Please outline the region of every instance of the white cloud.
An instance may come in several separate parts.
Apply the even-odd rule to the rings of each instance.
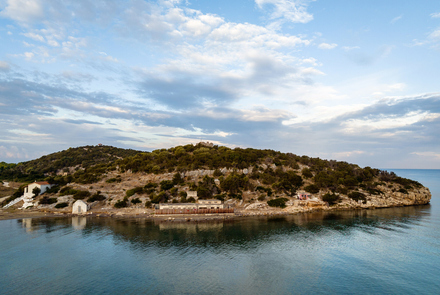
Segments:
[[[440,12],[436,13],[432,13],[430,16],[433,18],[440,18]]]
[[[34,57],[34,53],[30,52],[25,52],[24,55],[27,60],[30,60]]]
[[[360,47],[358,46],[343,46],[342,49],[346,51],[352,51],[350,50],[360,49]]]
[[[0,12],[0,15],[6,17],[13,19],[19,22],[27,23],[43,19],[44,13],[41,1],[37,0],[8,0],[6,8]]]
[[[389,22],[392,24],[393,24],[399,20],[403,18],[403,15],[399,15],[401,16],[398,16],[394,18]]]
[[[327,43],[322,43],[318,45],[318,48],[321,49],[328,50],[336,48],[338,45],[334,43],[331,44]]]
[[[281,18],[291,22],[306,23],[313,20],[313,15],[307,12],[307,6],[310,1],[304,0],[254,0],[260,9],[263,9],[265,5],[273,5],[274,8],[271,14],[271,19],[277,19]]]
[[[0,61],[0,70],[6,71],[10,70],[10,65],[8,63],[4,61]]]
[[[411,125],[421,121],[424,121],[428,118],[432,118],[431,114],[427,112],[422,112],[418,111],[416,112],[410,112],[403,116],[396,117],[394,116],[377,118],[373,119],[351,119],[341,124],[343,128],[342,131],[346,133],[356,133],[373,131],[378,130],[392,129],[399,128]]]
[[[430,34],[429,35],[428,37],[431,39],[435,40],[436,41],[440,41],[440,29],[438,29],[434,31]]]
[[[429,151],[425,152],[413,152],[410,154],[414,154],[419,156],[431,158],[433,160],[440,160],[440,153],[436,152]]]
[[[44,37],[38,34],[30,32],[26,33],[23,34],[23,35],[36,41],[42,42],[46,42],[45,41]]]

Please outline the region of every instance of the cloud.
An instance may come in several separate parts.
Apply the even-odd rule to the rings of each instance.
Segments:
[[[391,20],[390,23],[393,24],[397,22],[398,21],[403,18],[403,15],[400,15],[396,17]]]
[[[338,45],[334,43],[330,44],[326,43],[322,43],[318,45],[319,50],[320,49],[324,49],[327,50],[336,48]]]
[[[10,70],[10,66],[7,62],[3,61],[0,60],[0,71],[6,72]]]
[[[287,21],[298,23],[305,23],[309,22],[313,19],[313,15],[307,12],[307,8],[310,1],[304,0],[254,0],[260,9],[262,9],[266,6],[273,6],[273,10],[271,14],[271,19],[283,19]]]
[[[342,49],[346,51],[352,51],[350,50],[360,49],[360,47],[358,46],[343,46]]]
[[[440,41],[440,29],[438,29],[434,31],[428,35],[428,38],[433,40],[436,41]]]
[[[5,8],[0,12],[0,16],[7,17],[22,23],[29,23],[41,20],[44,18],[44,12],[42,3],[38,0],[7,0],[7,4]]]
[[[430,16],[433,18],[440,18],[440,12],[436,13],[432,13]]]

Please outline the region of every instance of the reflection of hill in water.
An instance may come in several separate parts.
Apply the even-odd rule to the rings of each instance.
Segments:
[[[187,222],[176,222],[156,221],[141,219],[82,218],[78,219],[50,218],[32,219],[32,226],[50,232],[61,227],[72,227],[77,230],[81,228],[84,235],[90,235],[94,234],[105,235],[112,234],[119,240],[131,243],[137,247],[144,247],[153,244],[160,247],[164,247],[180,245],[217,246],[222,243],[248,248],[256,246],[264,240],[276,238],[282,235],[297,235],[306,240],[318,238],[332,231],[336,231],[349,236],[353,230],[360,230],[373,234],[376,229],[381,229],[397,231],[417,223],[422,219],[430,214],[430,205],[392,208],[373,210],[343,211],[335,212],[322,212],[285,216],[271,217],[245,218],[223,221]],[[29,229],[29,220],[23,220],[22,223]]]

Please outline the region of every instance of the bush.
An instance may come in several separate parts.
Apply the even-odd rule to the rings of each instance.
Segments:
[[[126,197],[130,197],[137,193],[139,193],[139,194],[144,192],[144,189],[141,187],[135,187],[135,188],[127,190],[126,193]]]
[[[266,199],[266,196],[263,194],[258,197],[258,201],[262,201]]]
[[[322,198],[323,201],[328,203],[331,206],[339,202],[339,196],[333,193],[326,193]]]
[[[60,196],[71,195],[73,195],[78,192],[78,191],[68,186],[66,186],[60,189]]]
[[[164,180],[160,182],[160,184],[161,190],[165,191],[170,189],[174,186],[173,181],[169,180]]]
[[[138,204],[142,202],[139,198],[136,198],[130,201],[132,202],[130,203],[134,204]]]
[[[114,205],[115,208],[123,208],[128,206],[128,200],[125,198],[122,200],[117,201]]]
[[[313,175],[310,169],[308,168],[303,168],[301,172],[304,177],[305,178],[309,178],[313,177]]]
[[[40,198],[39,204],[49,205],[52,204],[57,203],[57,198],[49,198],[45,196],[41,200]]]
[[[49,193],[55,193],[59,192],[60,188],[58,185],[56,185],[54,186],[47,190],[46,191],[45,193],[51,194]]]
[[[68,205],[68,203],[66,202],[62,202],[64,203],[59,203],[55,205],[55,208],[59,208],[58,209],[67,207]]]
[[[360,192],[352,192],[348,194],[348,197],[356,201],[363,200],[361,201],[365,204],[367,200],[366,201],[366,197],[365,194],[364,194]]]
[[[116,178],[111,178],[106,180],[106,183],[113,183],[118,182],[118,183],[122,181],[121,176],[118,175]]]
[[[318,186],[314,184],[310,184],[312,185],[309,185],[304,188],[305,190],[306,191],[310,193],[315,194],[319,192],[320,190]]]
[[[277,207],[284,208],[286,207],[285,203],[289,200],[286,198],[278,198],[271,200],[267,201],[267,204],[272,207]]]
[[[88,197],[87,202],[101,201],[106,199],[106,197],[100,194],[100,191],[98,191],[89,198]]]
[[[402,188],[400,188],[399,191],[401,193],[408,194],[408,191],[406,189]]]
[[[77,200],[83,199],[87,198],[91,196],[91,193],[88,191],[77,190],[75,194],[73,196],[74,199]]]
[[[152,206],[152,202],[151,201],[147,201],[145,204],[145,207],[150,208]]]

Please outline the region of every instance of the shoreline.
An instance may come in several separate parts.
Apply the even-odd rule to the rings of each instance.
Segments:
[[[148,219],[158,221],[191,222],[206,221],[241,219],[249,217],[262,217],[285,216],[321,212],[354,211],[385,209],[407,207],[413,207],[430,205],[429,202],[425,204],[419,204],[377,207],[373,206],[369,207],[360,207],[346,208],[330,207],[325,209],[319,208],[311,208],[307,210],[288,211],[282,209],[278,210],[274,209],[270,210],[238,210],[234,213],[200,214],[164,214],[156,215],[152,212],[146,212],[146,210],[142,210],[143,212],[136,211],[136,209],[124,212],[119,210],[107,211],[92,211],[82,214],[75,214],[64,211],[58,211],[31,209],[24,210],[14,209],[4,210],[0,208],[0,220],[9,220],[27,218],[42,218],[47,217],[51,218],[60,217],[66,218],[77,217],[99,217],[121,219]]]

